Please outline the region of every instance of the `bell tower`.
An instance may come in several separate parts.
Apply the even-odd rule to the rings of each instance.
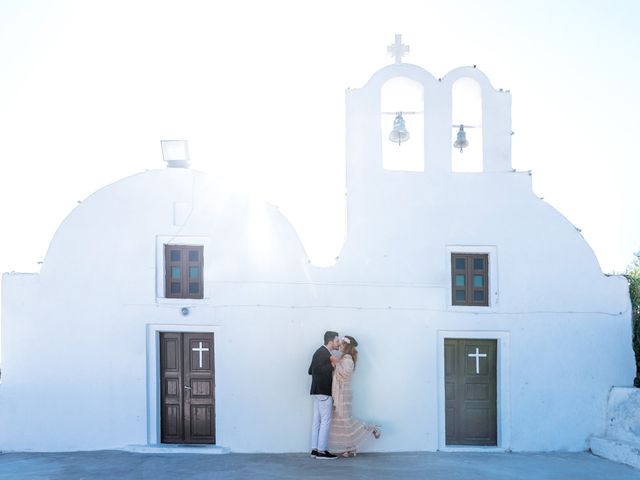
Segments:
[[[354,233],[351,219],[369,217],[373,223],[382,222],[384,216],[401,214],[408,206],[429,200],[425,194],[445,185],[456,175],[487,175],[511,171],[511,96],[509,91],[495,89],[484,74],[474,66],[454,69],[442,78],[437,78],[419,66],[402,62],[411,49],[403,44],[401,36],[396,34],[394,43],[388,47],[388,52],[393,58],[393,63],[377,71],[362,88],[346,90],[346,142],[348,229],[350,235]]]

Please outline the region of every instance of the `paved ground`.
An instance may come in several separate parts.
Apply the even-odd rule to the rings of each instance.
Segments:
[[[8,453],[0,455],[0,480],[17,479],[23,480],[59,479],[70,480],[93,479],[113,479],[117,480],[142,479],[162,480],[167,479],[190,480],[194,479],[237,480],[256,479],[368,479],[473,480],[477,479],[494,480],[640,480],[640,470],[605,460],[587,453],[522,454],[506,453],[418,453],[362,454],[355,458],[331,460],[316,460],[302,454],[256,455],[141,454],[116,451],[66,453]]]

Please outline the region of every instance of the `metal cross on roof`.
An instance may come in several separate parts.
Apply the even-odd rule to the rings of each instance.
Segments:
[[[395,34],[395,43],[387,47],[388,54],[395,57],[395,64],[400,64],[402,56],[403,56],[409,52],[410,47],[401,43],[401,34]]]

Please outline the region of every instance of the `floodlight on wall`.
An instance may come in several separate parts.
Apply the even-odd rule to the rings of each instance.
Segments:
[[[168,168],[189,168],[189,158],[188,145],[186,140],[161,140],[161,145],[163,158],[167,163]]]

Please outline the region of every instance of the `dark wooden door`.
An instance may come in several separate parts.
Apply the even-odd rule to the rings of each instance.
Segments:
[[[497,344],[496,340],[458,339],[445,339],[445,395],[446,445],[474,445],[493,446],[497,445],[496,397],[496,386]]]
[[[214,340],[212,333],[175,333],[160,333],[161,401],[161,443],[184,443],[215,444],[215,401]]]

